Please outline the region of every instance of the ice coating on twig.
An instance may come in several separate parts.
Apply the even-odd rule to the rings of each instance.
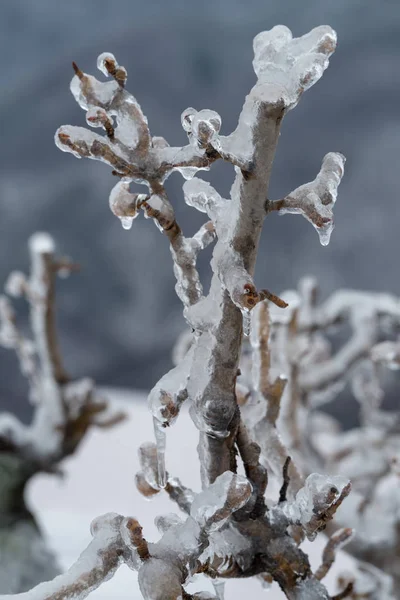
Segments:
[[[131,226],[134,219],[138,216],[140,207],[144,201],[149,197],[145,194],[133,194],[129,192],[129,183],[122,181],[115,185],[110,194],[109,201],[110,208],[115,215],[120,218],[122,224],[125,229],[129,229]]]
[[[16,316],[11,304],[6,296],[0,295],[0,345],[6,348],[15,350],[19,363],[22,375],[28,379],[30,386],[30,400],[34,403],[38,385],[37,378],[37,372],[36,349],[32,340],[25,338],[19,331],[16,322]],[[10,290],[10,277],[5,287],[5,291],[14,296],[10,292],[15,292],[15,288]],[[26,282],[25,276],[23,276],[23,285],[21,289],[18,285],[18,295],[21,290],[21,294],[25,288]],[[17,280],[21,281],[19,275]]]
[[[13,595],[0,595],[1,600],[8,600],[12,598],[19,600],[56,600],[60,598],[73,598],[77,600],[82,600],[103,583],[112,577],[124,559],[124,552],[132,556],[134,551],[132,548],[127,549],[121,534],[124,518],[111,512],[98,518],[92,523],[91,528],[93,539],[77,560],[66,573],[60,575],[50,582],[41,583],[30,591]]]
[[[159,463],[158,448],[157,444],[150,442],[146,442],[141,445],[139,449],[139,460],[141,469],[136,476],[136,485],[141,494],[148,498],[150,498],[158,493],[162,488],[159,475]],[[188,514],[195,495],[193,491],[182,484],[178,478],[170,477],[166,471],[164,475],[165,483],[164,488],[173,502],[175,502],[182,511]]]
[[[294,38],[287,27],[281,25],[260,33],[255,38],[253,43],[254,53],[253,65],[258,81],[247,97],[240,117],[237,129],[229,136],[218,136],[215,146],[219,153],[245,172],[252,173],[254,166],[253,145],[251,127],[260,109],[273,114],[278,118],[296,106],[302,94],[319,80],[329,63],[329,58],[336,48],[336,34],[329,26],[321,26],[298,38]]]
[[[213,222],[220,237],[224,234],[224,227],[228,218],[229,200],[223,199],[213,187],[207,182],[196,177],[191,180],[186,182],[183,186],[184,197],[186,204],[195,208],[201,212],[206,213]]]
[[[36,583],[47,574],[52,577],[57,570],[52,553],[47,550],[34,517],[25,506],[24,492],[31,477],[40,472],[60,474],[60,463],[75,451],[92,425],[110,426],[120,421],[124,415],[108,409],[107,402],[98,396],[93,381],[87,378],[71,382],[64,368],[58,346],[55,318],[55,279],[60,269],[71,271],[77,267],[68,259],[55,257],[55,242],[49,234],[37,233],[29,240],[30,260],[30,272],[27,277],[18,272],[9,278],[5,287],[7,292],[14,296],[22,295],[28,304],[31,327],[31,340],[19,328],[16,315],[7,296],[0,295],[0,344],[16,353],[22,375],[27,379],[29,390],[29,399],[33,404],[33,416],[30,424],[23,424],[13,414],[4,413],[0,414],[0,472],[8,476],[0,478],[0,499],[2,518],[2,536],[8,538],[12,547],[21,531],[27,530],[23,542],[25,549],[21,556],[16,556],[13,549],[6,543],[2,549],[2,561],[14,560],[16,569],[25,570],[25,557],[32,553],[35,557],[35,572],[29,573],[8,582],[8,590],[19,592],[23,581]],[[46,593],[50,587],[43,586],[32,593],[34,598]],[[11,530],[8,523],[13,523]]]
[[[277,421],[280,410],[281,401],[287,382],[287,376],[283,373],[274,374],[271,362],[269,304],[264,300],[258,304],[253,311],[250,341],[252,349],[252,371],[250,375],[256,396],[254,400],[245,402],[242,408],[242,416],[251,433],[252,438],[259,444],[263,461],[268,466],[269,472],[277,477],[281,476],[284,465],[289,453],[277,428]],[[302,486],[303,481],[293,460],[290,464],[290,495]],[[278,314],[282,311],[277,310]]]
[[[329,64],[329,57],[334,52],[336,45],[336,33],[328,26],[321,26],[298,38],[293,38],[290,30],[281,24],[268,31],[260,32],[253,41],[254,55],[253,67],[260,84],[269,86],[267,94],[277,102],[282,101],[288,109],[294,108],[303,92],[308,89],[318,81]]]
[[[320,529],[324,527],[327,517],[331,518],[344,499],[349,494],[351,487],[349,481],[344,478],[339,476],[331,478],[318,474],[314,473],[306,479],[304,487],[300,489],[297,494],[294,502],[288,502],[283,508],[285,515],[289,518],[292,523],[301,525],[309,539],[314,539]]]
[[[216,481],[194,499],[191,508],[190,514],[200,526],[210,531],[221,527],[224,522],[228,519],[233,512],[238,510],[244,506],[249,499],[252,491],[251,485],[245,478],[227,471],[219,476]]]
[[[148,398],[149,406],[153,416],[153,421],[157,450],[159,477],[159,485],[164,488],[166,484],[165,450],[166,448],[166,433],[165,428],[173,424],[179,413],[180,407],[187,397],[187,384],[192,357],[192,350],[189,350],[187,354],[178,365],[168,372],[156,385],[151,391]]]
[[[298,214],[302,214],[314,227],[318,233],[321,244],[325,245],[329,244],[331,234],[334,226],[333,219],[333,209],[337,196],[337,189],[341,181],[344,171],[345,159],[342,154],[331,152],[324,157],[321,169],[314,181],[303,185],[292,192],[284,199],[275,201],[267,202],[267,212],[277,210],[282,215],[287,213]]]

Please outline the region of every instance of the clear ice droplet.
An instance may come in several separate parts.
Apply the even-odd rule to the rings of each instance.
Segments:
[[[125,230],[130,230],[132,226],[133,221],[133,217],[127,216],[122,216],[124,217],[120,217],[120,219],[122,226]]]

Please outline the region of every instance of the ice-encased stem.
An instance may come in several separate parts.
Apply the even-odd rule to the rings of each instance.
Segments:
[[[231,191],[230,225],[226,240],[218,240],[213,254],[212,267],[214,272],[209,296],[217,322],[216,326],[208,328],[199,338],[194,353],[193,370],[188,387],[189,394],[194,400],[191,412],[194,422],[201,431],[199,449],[202,467],[202,478],[204,486],[213,481],[220,474],[235,467],[232,463],[232,451],[238,425],[235,386],[241,346],[242,330],[242,314],[225,289],[221,287],[220,268],[227,247],[231,247],[241,256],[245,268],[251,276],[254,271],[256,256],[265,213],[264,207],[272,164],[279,136],[280,125],[284,110],[282,105],[269,104],[258,97],[259,88],[256,84],[247,98],[239,120],[239,127],[251,127],[254,150],[254,170],[249,174],[237,170],[234,184]]]

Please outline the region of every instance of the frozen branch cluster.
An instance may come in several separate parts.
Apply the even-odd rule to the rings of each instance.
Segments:
[[[284,314],[273,306],[262,303],[255,310],[253,316],[252,355],[245,347],[242,359],[240,386],[248,386],[242,413],[254,437],[266,451],[268,468],[278,473],[286,454],[293,456],[302,473],[317,471],[348,477],[352,481],[353,491],[349,499],[340,509],[334,523],[329,524],[327,530],[332,532],[339,527],[354,527],[355,533],[346,549],[362,562],[354,589],[367,587],[366,598],[398,598],[400,565],[398,556],[400,521],[400,492],[399,479],[400,441],[399,414],[382,410],[385,367],[397,369],[396,350],[398,342],[390,340],[398,331],[400,324],[400,299],[387,294],[358,292],[349,290],[338,291],[324,302],[318,304],[316,283],[311,277],[301,280],[297,291],[282,292],[282,297],[290,303]],[[326,403],[333,401],[346,386],[358,402],[360,409],[360,425],[348,431],[343,431],[338,421],[320,410]],[[282,438],[272,426],[267,437],[259,435],[259,424],[264,420],[271,421],[271,410],[276,404],[277,388],[281,413],[273,412],[273,424],[277,422]],[[300,481],[295,472],[287,493],[296,494]],[[341,344],[332,344],[332,334],[340,334]],[[343,335],[349,328],[348,340]]]
[[[29,399],[33,406],[33,418],[29,425],[22,424],[12,413],[1,413],[0,418],[0,561],[6,575],[2,575],[2,591],[15,591],[37,582],[44,573],[53,574],[55,569],[53,558],[45,546],[33,517],[26,507],[23,495],[26,484],[32,476],[39,472],[60,474],[60,461],[74,452],[91,425],[106,426],[119,421],[123,415],[109,413],[106,401],[98,396],[93,381],[87,378],[75,381],[70,380],[63,366],[56,333],[55,312],[55,281],[57,274],[65,275],[78,267],[68,259],[55,258],[55,246],[52,238],[46,233],[36,233],[29,242],[31,268],[28,277],[20,272],[12,272],[5,285],[6,294],[0,296],[0,345],[15,352],[23,376],[27,379],[29,387]],[[32,337],[27,337],[20,328],[10,297],[24,296],[28,304]],[[11,573],[13,564],[18,564],[15,574]],[[18,535],[24,539],[24,544],[18,543]],[[30,563],[35,564],[35,569],[30,569]]]
[[[4,347],[14,350],[19,361],[21,372],[29,381],[29,398],[34,407],[34,414],[31,425],[26,426],[11,414],[1,414],[0,419],[0,451],[14,453],[31,465],[32,473],[39,470],[54,471],[61,459],[73,452],[91,424],[107,425],[109,414],[105,420],[104,413],[108,405],[96,395],[93,381],[88,378],[72,382],[64,370],[58,345],[55,320],[55,277],[60,271],[65,274],[77,267],[67,259],[57,259],[54,255],[55,248],[53,240],[47,233],[36,233],[29,241],[31,268],[29,277],[19,272],[12,272],[5,285],[6,294],[13,297],[23,296],[28,301],[32,339],[27,338],[19,329],[15,313],[7,295],[0,296],[0,344]]]
[[[336,46],[336,33],[327,25],[296,39],[286,27],[278,26],[255,37],[253,66],[258,80],[246,98],[235,132],[221,135],[221,118],[214,110],[187,108],[182,115],[182,126],[188,137],[188,145],[171,148],[165,139],[151,135],[147,121],[136,99],[126,89],[127,72],[109,52],[98,57],[98,68],[112,80],[102,83],[76,66],[70,90],[86,114],[87,125],[104,130],[104,136],[81,127],[63,126],[56,132],[56,145],[65,152],[106,162],[119,180],[110,193],[110,208],[128,230],[141,210],[169,239],[177,290],[191,333],[190,339],[176,366],[159,381],[150,392],[149,403],[154,423],[156,443],[143,444],[140,449],[141,470],[136,479],[139,490],[148,498],[164,490],[184,513],[156,517],[161,537],[156,543],[145,542],[138,520],[117,515],[105,515],[93,525],[93,541],[69,572],[18,597],[30,600],[82,599],[111,575],[122,561],[137,571],[143,597],[148,600],[166,600],[222,598],[225,578],[258,576],[264,584],[275,579],[290,600],[343,598],[352,592],[352,582],[336,596],[331,596],[321,581],[331,567],[336,549],[351,538],[348,528],[333,537],[315,574],[299,545],[305,537],[312,540],[329,523],[351,490],[348,478],[310,473],[305,479],[289,456],[289,447],[279,433],[279,416],[283,393],[292,386],[291,375],[282,367],[277,373],[270,349],[268,301],[286,325],[293,322],[295,314],[287,302],[254,281],[254,269],[263,220],[272,211],[301,213],[314,225],[323,244],[327,243],[333,226],[332,210],[344,167],[344,157],[338,153],[328,153],[315,180],[295,190],[282,200],[267,200],[269,180],[283,116],[297,104],[303,93],[320,79]],[[189,401],[191,416],[200,433],[199,450],[203,491],[195,493],[168,473],[165,455],[167,433],[185,401]],[[185,202],[208,217],[194,237],[185,237],[175,218],[173,206],[163,185],[172,171],[179,171],[187,181],[182,188]],[[222,198],[210,184],[194,176],[201,170],[207,170],[218,158],[233,164],[236,175],[229,198]],[[215,242],[211,263],[213,275],[209,293],[204,295],[196,263],[199,251]],[[184,587],[195,573],[206,573],[214,582],[215,594],[189,594]],[[315,383],[319,371],[302,374],[302,385],[322,389],[330,374]],[[242,354],[243,333],[251,333],[252,360]],[[46,373],[54,374],[54,364],[46,357]],[[253,361],[253,374],[246,377],[246,364]],[[246,476],[236,474],[241,462]],[[137,191],[131,189],[132,184],[147,186]],[[53,422],[61,429],[58,415]],[[356,350],[350,348],[348,362]]]

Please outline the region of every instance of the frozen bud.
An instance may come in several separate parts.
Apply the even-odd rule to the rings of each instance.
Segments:
[[[114,55],[112,53],[104,52],[98,56],[97,61],[97,68],[108,78],[111,69],[117,66],[117,62]]]
[[[88,124],[93,127],[99,127],[104,126],[105,123],[109,121],[109,117],[106,111],[102,108],[93,106],[94,107],[90,107],[86,113],[86,120]]]
[[[42,232],[37,232],[31,236],[28,242],[30,251],[36,254],[49,254],[55,252],[55,244],[53,238],[48,233]]]
[[[301,524],[309,540],[315,539],[318,531],[325,526],[326,522],[331,519],[345,497],[349,494],[351,487],[350,482],[341,476],[331,477],[314,473],[307,477],[304,487],[298,491],[295,501],[284,506],[283,511],[293,524]]]
[[[255,287],[252,283],[247,283],[242,287],[238,287],[232,291],[232,299],[235,304],[248,311],[252,309],[259,301],[259,295]]]
[[[18,271],[13,271],[9,276],[5,284],[5,292],[11,296],[16,297],[21,296],[26,288],[27,281],[25,276],[22,272]]]
[[[70,153],[74,156],[79,159],[83,156],[89,156],[88,149],[81,144],[78,150],[75,146],[70,134],[70,129],[68,126],[64,126],[57,129],[54,139],[56,145],[61,151]],[[87,109],[87,105],[83,108]]]
[[[174,397],[169,393],[163,390],[158,390],[154,395],[150,395],[150,403],[151,411],[154,417],[161,423],[166,423],[170,424],[175,420],[179,413],[179,407],[176,403]]]
[[[144,497],[149,498],[159,493],[160,489],[158,487],[157,489],[152,487],[147,480],[143,472],[136,473],[135,480],[136,486],[138,490]]]
[[[309,476],[306,481],[303,490],[304,495],[303,499],[312,504],[312,509],[313,513],[318,513],[330,506],[337,500],[344,487],[348,484],[349,481],[340,476],[332,478],[315,473]],[[296,498],[298,500],[302,494],[300,490]]]
[[[97,62],[97,66],[100,71],[107,77],[111,75],[116,81],[122,85],[124,85],[127,79],[127,72],[125,68],[120,66],[112,53],[104,52],[98,56]]]
[[[109,198],[109,205],[112,212],[121,219],[122,225],[129,230],[133,220],[138,216],[138,212],[141,206],[148,196],[144,194],[132,194],[129,190],[129,182],[122,181],[117,183],[111,191]],[[125,227],[125,220],[129,223],[129,227]]]
[[[190,133],[192,132],[192,123],[193,119],[197,113],[197,112],[194,108],[190,107],[183,111],[183,112],[181,116],[181,121],[183,129],[187,132]]]
[[[207,146],[219,132],[221,127],[221,118],[219,114],[211,110],[205,109],[196,113],[191,120],[191,132],[197,144],[202,147]]]

